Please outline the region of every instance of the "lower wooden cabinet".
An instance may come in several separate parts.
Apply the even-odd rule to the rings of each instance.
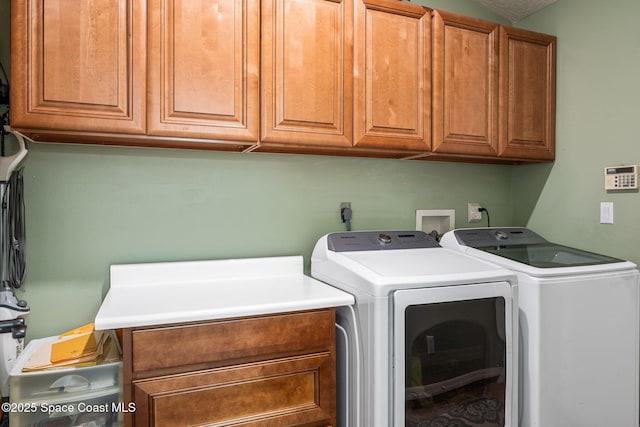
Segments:
[[[331,385],[331,353],[324,353],[286,358],[196,372],[185,375],[170,376],[136,382],[132,385],[136,404],[135,425],[149,425],[167,427],[188,426],[210,424],[219,425],[271,425],[275,426],[298,425],[328,425],[331,418],[325,407],[329,403],[322,401],[326,398],[320,391]]]
[[[198,425],[235,426],[335,426],[336,391],[335,368],[335,309],[318,310],[214,321],[125,329],[123,335],[125,401],[135,402],[136,412],[127,414],[125,426],[162,426],[173,427]]]

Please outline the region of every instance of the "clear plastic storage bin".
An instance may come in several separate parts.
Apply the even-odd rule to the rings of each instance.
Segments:
[[[19,356],[10,373],[10,396],[9,411],[9,419],[11,427],[108,427],[121,425],[123,408],[122,400],[122,363],[118,362],[85,367],[77,367],[29,372],[22,372],[23,366],[40,346],[55,341],[58,337],[51,337],[31,341]]]

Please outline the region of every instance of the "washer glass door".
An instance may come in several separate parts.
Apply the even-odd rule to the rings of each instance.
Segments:
[[[410,427],[437,425],[456,425],[511,426],[513,395],[514,353],[517,328],[511,286],[507,283],[499,283],[402,290],[394,292],[394,341],[395,425]]]

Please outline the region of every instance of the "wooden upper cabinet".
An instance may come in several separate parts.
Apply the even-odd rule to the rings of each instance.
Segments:
[[[308,146],[347,147],[352,146],[352,36],[350,31],[353,12],[353,2],[349,0],[264,0],[262,4],[261,81],[261,141],[267,143],[299,144]]]
[[[263,149],[267,151],[410,157],[417,154],[435,158],[511,162],[553,161],[555,153],[555,37],[443,12],[398,0],[217,0],[210,2],[163,0],[92,0],[84,3],[55,0],[11,0],[11,126],[35,140],[241,150]]]
[[[430,14],[427,9],[413,4],[390,0],[358,0],[354,23],[354,146],[398,151],[411,150],[422,152],[429,151],[431,139],[430,116]]]
[[[499,28],[498,24],[435,10],[433,16],[433,123],[433,151],[437,153],[496,156],[498,151],[498,82]]]
[[[118,0],[94,0],[90,2],[72,2],[60,0],[12,0],[11,5],[12,44],[11,53],[11,125],[16,128],[53,130],[141,133],[145,132],[146,86],[146,2]]]
[[[259,0],[218,0],[214,2],[183,2],[172,0],[151,0],[149,4],[149,21],[148,78],[149,84],[148,135],[194,138],[227,139],[258,142],[259,82]]]
[[[555,71],[556,37],[513,28],[501,27],[500,39],[500,96],[503,101],[499,122],[500,131],[499,142],[499,152],[500,156],[537,160],[553,160],[555,153]]]

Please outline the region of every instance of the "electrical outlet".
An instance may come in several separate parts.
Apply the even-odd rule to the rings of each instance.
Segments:
[[[479,209],[482,207],[479,203],[468,203],[468,222],[478,222],[482,220],[482,214]]]
[[[350,223],[352,217],[351,202],[341,202],[340,205],[340,216],[343,223]]]
[[[342,222],[346,224],[346,229],[347,231],[351,231],[351,225],[352,215],[351,202],[342,202],[340,205],[340,214]]]

